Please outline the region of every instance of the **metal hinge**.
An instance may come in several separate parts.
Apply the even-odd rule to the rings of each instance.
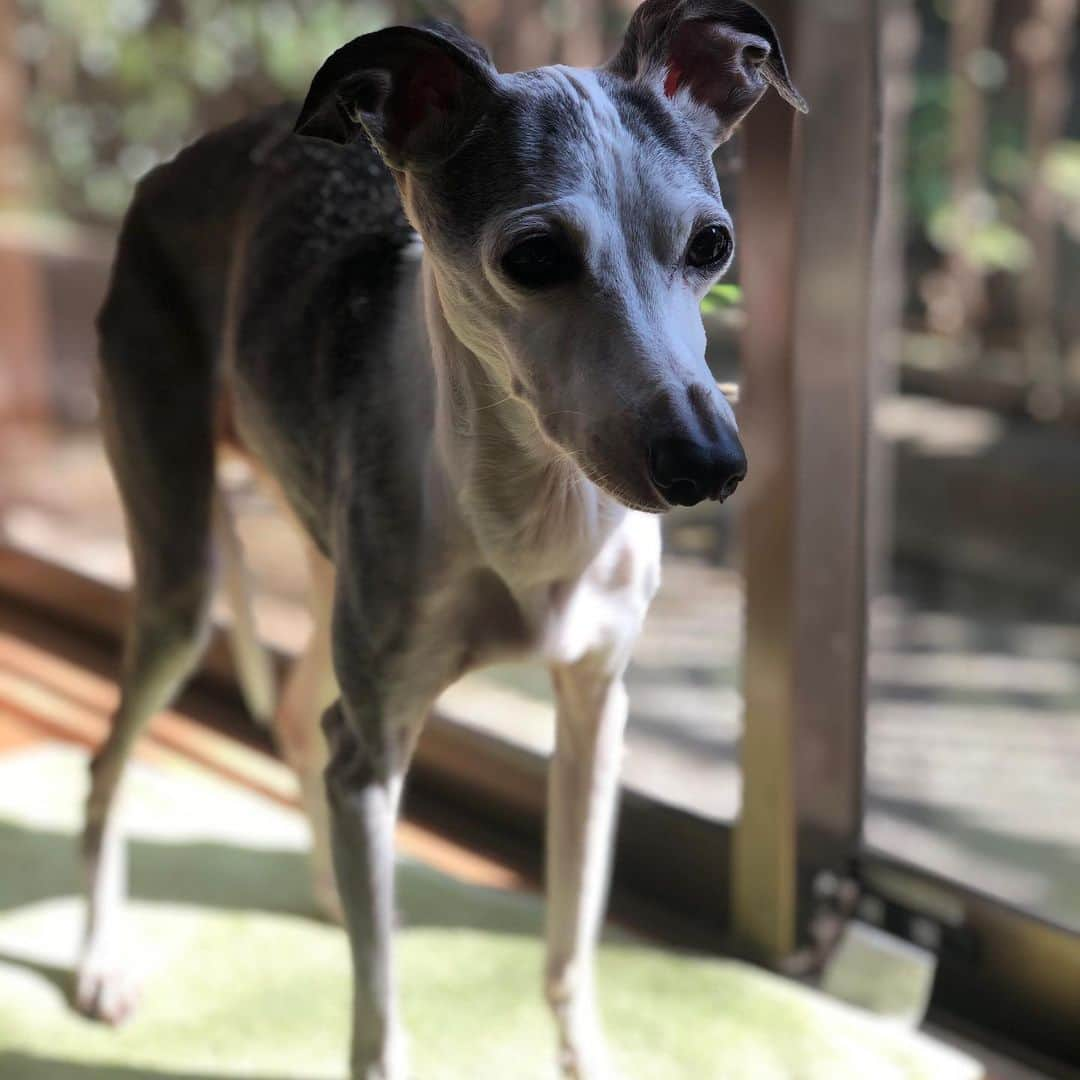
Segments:
[[[797,958],[798,968],[788,965],[788,971],[813,980],[820,990],[841,1000],[914,1027],[924,1020],[941,957],[973,963],[977,955],[975,938],[965,926],[962,907],[949,897],[935,895],[935,890],[912,885],[907,878],[867,874],[856,861],[843,873],[825,869],[815,874],[810,884],[809,946]]]
[[[821,870],[814,875],[810,888],[810,910],[807,924],[809,944],[784,967],[795,974],[808,974],[825,968],[850,923],[857,922],[924,949],[939,959],[971,965],[977,964],[979,953],[977,936],[966,924],[962,905],[955,899],[923,883],[914,884],[902,874],[875,867],[872,873],[865,870],[857,859],[843,871]]]

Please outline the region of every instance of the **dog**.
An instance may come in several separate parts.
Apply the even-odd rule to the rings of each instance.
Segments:
[[[801,111],[774,28],[753,5],[733,0],[647,0],[634,12],[619,52],[605,67],[499,74],[481,46],[448,25],[396,26],[354,39],[324,62],[301,109],[276,108],[204,137],[141,180],[121,231],[111,282],[98,320],[100,400],[105,444],[124,506],[136,580],[117,713],[92,763],[84,841],[89,913],[75,996],[83,1012],[116,1023],[130,1013],[135,997],[119,954],[126,871],[115,798],[129,750],[148,718],[170,702],[201,659],[216,552],[237,555],[224,504],[215,487],[215,453],[230,432],[278,489],[311,548],[314,636],[278,708],[278,731],[315,824],[317,888],[327,909],[340,900],[354,972],[352,1078],[398,1080],[408,1075],[392,966],[394,826],[410,756],[434,698],[469,669],[530,654],[549,664],[557,701],[557,733],[549,779],[545,990],[554,1015],[562,1075],[595,1080],[612,1074],[595,1007],[593,951],[604,910],[627,698],[622,675],[660,575],[659,515],[673,507],[729,498],[748,469],[731,408],[709,375],[699,301],[732,261],[733,231],[710,157],[770,86]],[[266,678],[246,663],[249,696],[267,706]]]

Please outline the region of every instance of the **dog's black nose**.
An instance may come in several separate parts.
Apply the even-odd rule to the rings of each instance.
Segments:
[[[693,506],[705,499],[715,499],[722,501],[731,495],[747,473],[747,461],[741,445],[736,438],[732,437],[712,443],[701,443],[687,439],[675,438],[658,440],[651,448],[649,462],[652,481],[667,502],[680,506]]]

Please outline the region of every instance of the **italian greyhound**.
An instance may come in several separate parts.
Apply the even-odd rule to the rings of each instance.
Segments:
[[[558,706],[546,842],[546,995],[554,1014],[563,1076],[593,1079],[611,1076],[594,997],[594,947],[604,910],[627,698],[622,675],[660,575],[659,513],[732,494],[747,468],[733,413],[707,368],[699,301],[732,261],[733,232],[710,158],[769,86],[801,111],[773,26],[751,4],[729,0],[648,0],[634,13],[618,55],[597,70],[556,66],[502,75],[479,44],[445,25],[394,27],[353,39],[320,68],[299,114],[279,108],[205,136],[141,181],[121,232],[111,285],[98,320],[104,437],[125,509],[136,580],[117,711],[108,737],[93,759],[84,846],[88,875],[88,924],[75,995],[83,1011],[116,1023],[134,1004],[118,943],[126,874],[114,798],[131,745],[149,717],[169,703],[202,656],[216,549],[236,547],[215,482],[215,452],[228,432],[274,482],[312,549],[314,634],[278,709],[283,749],[297,769],[325,863],[320,889],[331,906],[330,856],[351,949],[354,989],[351,1076],[356,1080],[400,1080],[408,1075],[392,968],[394,826],[409,760],[433,699],[467,670],[512,657],[536,655],[550,667]]]

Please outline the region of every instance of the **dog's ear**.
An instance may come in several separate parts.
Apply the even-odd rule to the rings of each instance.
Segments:
[[[451,27],[431,26],[393,27],[356,38],[330,56],[316,74],[294,129],[298,134],[344,144],[361,137],[365,132],[393,170],[424,170],[451,155],[496,101],[498,74],[482,47]]]
[[[645,0],[633,15],[619,53],[607,66],[608,70],[627,79],[652,81],[668,98],[701,121],[715,146],[725,141],[770,85],[797,111],[807,112],[806,103],[792,84],[776,32],[766,17],[752,4],[735,0]]]

